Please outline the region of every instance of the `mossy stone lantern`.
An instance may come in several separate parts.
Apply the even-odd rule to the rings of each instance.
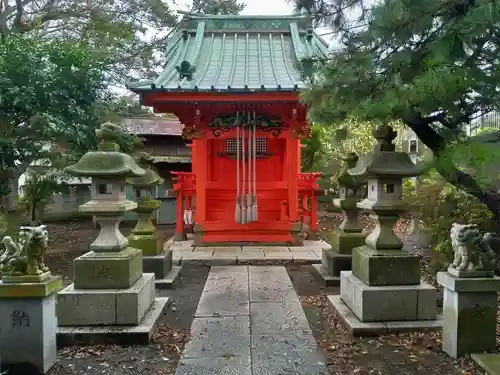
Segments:
[[[136,159],[138,163],[146,172],[143,176],[130,178],[127,179],[127,183],[133,186],[135,192],[137,207],[135,210],[138,216],[137,223],[129,237],[129,241],[131,246],[143,249],[143,256],[156,256],[161,250],[156,233],[156,228],[152,221],[151,214],[160,207],[161,202],[153,199],[153,195],[155,187],[163,183],[163,180],[153,168],[154,159],[150,154],[143,152],[138,155]]]
[[[100,142],[97,151],[88,152],[75,164],[65,169],[72,176],[91,178],[92,182],[91,200],[79,207],[80,212],[86,213],[95,217],[101,228],[99,235],[89,248],[90,252],[74,260],[74,285],[75,289],[110,288],[129,288],[142,274],[142,251],[128,246],[129,242],[119,229],[119,224],[125,212],[133,210],[137,207],[136,203],[126,199],[124,186],[127,178],[144,176],[147,172],[136,164],[135,160],[129,155],[120,152],[117,142],[123,133],[123,127],[110,123],[105,123],[95,132]]]
[[[339,229],[330,234],[330,242],[332,249],[322,249],[322,264],[314,267],[325,281],[326,285],[338,285],[340,282],[340,272],[344,270],[351,270],[352,250],[356,247],[364,245],[366,235],[359,221],[359,209],[356,204],[363,198],[365,182],[364,176],[353,176],[348,173],[349,169],[354,168],[359,159],[358,155],[350,152],[344,160],[345,164],[343,171],[337,179],[340,189],[340,198],[333,199],[333,204],[342,210],[343,220]]]
[[[407,285],[420,283],[420,262],[418,256],[402,251],[403,244],[400,238],[395,234],[393,229],[400,216],[408,210],[408,205],[402,200],[403,178],[421,175],[425,170],[422,166],[414,164],[407,153],[396,151],[393,142],[398,133],[389,126],[381,126],[372,133],[377,141],[373,151],[365,155],[349,173],[353,177],[364,177],[367,182],[367,198],[357,204],[358,208],[371,212],[371,217],[376,221],[376,228],[365,238],[366,245],[353,250],[352,273],[368,285]]]
[[[349,153],[345,160],[346,166],[343,172],[338,178],[338,182],[340,186],[340,197],[335,199],[334,200],[334,205],[342,210],[343,216],[343,220],[340,226],[341,232],[345,234],[350,233],[361,233],[363,229],[359,221],[359,209],[356,204],[364,197],[364,188],[366,181],[363,176],[354,176],[349,173],[349,170],[355,167],[359,159],[358,155],[354,153]],[[350,252],[354,246],[350,246],[350,244],[346,244],[346,251]],[[344,246],[339,246],[340,248]]]

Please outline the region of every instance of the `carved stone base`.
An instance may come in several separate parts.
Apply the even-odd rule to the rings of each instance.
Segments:
[[[477,353],[496,350],[496,336],[497,294],[500,290],[500,277],[474,278],[462,278],[456,277],[447,272],[438,272],[437,281],[443,288],[443,331],[442,350],[454,358],[471,353]]]
[[[460,278],[486,278],[493,277],[494,275],[494,271],[492,270],[473,270],[475,271],[469,270],[459,270],[455,268],[449,267],[447,272],[454,276]]]
[[[352,270],[353,274],[366,284],[372,286],[403,285],[420,285],[420,259],[418,255],[399,250],[376,250],[368,246],[361,246],[352,250]]]
[[[39,283],[44,281],[50,278],[51,277],[51,273],[52,272],[48,271],[38,275],[32,275],[8,276],[6,275],[2,277],[1,281],[4,283]]]
[[[16,296],[9,296],[3,295],[0,299],[0,320],[2,324],[0,336],[1,370],[6,370],[8,374],[46,374],[57,361],[56,338],[57,326],[56,312],[56,292],[61,284],[59,277],[53,277],[47,282],[38,284],[31,284],[27,288],[27,284],[10,284],[1,289],[5,292],[15,285]]]
[[[76,289],[123,289],[131,287],[141,276],[143,272],[142,257],[142,251],[138,249],[128,247],[122,251],[113,253],[109,252],[89,252],[79,257],[74,260],[74,285]]]

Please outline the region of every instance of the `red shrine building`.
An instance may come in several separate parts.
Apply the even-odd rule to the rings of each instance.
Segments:
[[[154,80],[145,80],[129,84],[128,89],[140,95],[141,104],[153,107],[156,112],[175,114],[183,125],[183,136],[192,141],[192,172],[174,172],[177,201],[177,216],[176,239],[185,239],[184,224],[193,224],[195,244],[201,246],[232,244],[301,244],[308,234],[316,230],[316,197],[318,173],[300,173],[301,139],[310,135],[306,106],[300,102],[299,93],[312,73],[317,60],[328,57],[328,44],[313,31],[311,20],[303,16],[220,16],[186,13],[175,35],[170,39],[166,65],[162,73]]]

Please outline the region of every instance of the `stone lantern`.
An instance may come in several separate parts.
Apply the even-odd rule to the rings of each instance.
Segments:
[[[115,340],[129,340],[135,335],[138,342],[146,341],[166,303],[165,299],[155,297],[154,274],[143,273],[142,250],[128,246],[130,241],[120,232],[119,225],[125,212],[135,209],[137,204],[126,199],[124,187],[127,178],[145,176],[146,172],[143,168],[139,167],[131,156],[120,152],[117,142],[123,131],[121,126],[105,123],[95,132],[100,141],[98,151],[86,153],[76,164],[66,168],[69,175],[92,178],[92,192],[90,201],[79,207],[80,211],[95,217],[101,228],[99,235],[89,248],[90,251],[74,260],[74,282],[58,293],[57,316],[60,329],[58,336],[65,343],[107,342],[111,331]],[[118,332],[115,326],[122,326]],[[97,331],[94,326],[100,326]]]
[[[340,186],[340,198],[333,200],[334,205],[342,210],[343,220],[338,231],[334,232],[331,239],[332,249],[322,249],[322,265],[312,265],[324,280],[326,285],[338,285],[340,282],[340,271],[351,269],[352,249],[364,244],[366,235],[364,232],[359,220],[359,209],[356,204],[363,198],[365,181],[364,176],[352,176],[347,170],[354,168],[359,159],[356,153],[349,153],[345,161],[346,165],[344,170],[337,180]]]
[[[379,333],[384,334],[388,329],[392,332],[425,329],[440,329],[440,322],[436,321],[436,289],[420,280],[420,257],[403,250],[403,243],[393,230],[395,224],[408,207],[402,199],[403,178],[420,175],[424,172],[424,168],[413,163],[407,153],[395,151],[394,139],[397,133],[389,126],[382,126],[373,132],[377,142],[373,151],[362,158],[355,167],[349,170],[349,174],[354,177],[363,176],[367,181],[367,198],[357,204],[358,208],[369,211],[376,224],[376,228],[366,237],[365,245],[353,249],[352,260],[352,271],[342,271],[340,277],[341,295],[330,298],[334,306],[353,333],[358,335]]]
[[[151,219],[151,214],[160,207],[161,202],[153,199],[154,188],[158,185],[162,184],[163,180],[153,168],[153,158],[147,153],[142,152],[138,155],[137,160],[138,164],[146,171],[145,175],[138,177],[132,177],[127,179],[127,183],[134,187],[137,205],[135,211],[137,214],[137,223],[128,239],[130,246],[143,250],[143,264],[144,272],[150,272],[155,274],[155,283],[157,287],[171,287],[175,278],[179,273],[180,267],[173,267],[172,262],[173,255],[172,250],[168,249],[164,250],[156,233],[156,228]]]

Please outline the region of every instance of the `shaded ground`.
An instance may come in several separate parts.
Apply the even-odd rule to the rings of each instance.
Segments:
[[[451,359],[441,351],[440,333],[429,333],[390,335],[366,339],[354,339],[350,337],[328,306],[326,295],[331,294],[338,294],[338,288],[331,287],[325,288],[319,282],[314,270],[311,266],[289,266],[288,270],[314,334],[320,346],[324,350],[330,374],[335,375],[354,374],[369,375],[483,375],[484,371],[475,366],[469,358],[457,361]]]
[[[106,345],[87,347],[74,347],[64,348],[58,351],[58,357],[59,361],[49,373],[49,375],[165,375],[174,374],[181,353],[188,338],[189,330],[209,271],[208,267],[185,266],[175,289],[167,291],[160,291],[158,295],[171,297],[171,303],[165,314],[160,318],[160,325],[155,335],[153,343],[148,346],[126,346]]]
[[[326,294],[338,294],[338,288],[323,288],[311,266],[289,266],[288,270],[319,345],[324,349],[331,375],[355,374],[412,375],[477,375],[484,374],[467,359],[453,361],[440,351],[440,334],[431,333],[419,334],[391,335],[370,339],[351,339],[327,305]],[[209,269],[205,267],[184,267],[179,282],[174,290],[160,292],[160,296],[170,296],[173,302],[162,318],[153,343],[147,347],[133,346],[126,347],[110,346],[76,347],[65,348],[58,351],[59,362],[48,374],[53,375],[137,375],[174,375],[179,356],[188,337],[188,333]],[[65,283],[70,283],[72,276],[72,260],[85,252],[98,233],[91,223],[70,223],[50,225],[51,250],[47,257],[47,262],[54,272],[63,276]],[[323,234],[338,226],[341,221],[339,214],[329,214],[321,219],[320,227]],[[173,228],[159,228],[159,232],[166,238],[171,235]],[[408,222],[401,220],[398,231],[403,236]],[[362,220],[366,226],[372,226],[369,218]],[[122,233],[127,234],[129,229],[124,228]]]

